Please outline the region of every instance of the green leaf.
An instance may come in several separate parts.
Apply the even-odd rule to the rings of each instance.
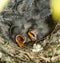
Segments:
[[[48,52],[48,57],[52,57],[52,52]]]
[[[59,44],[56,49],[56,53],[59,54],[60,54],[60,44]]]
[[[12,63],[9,61],[5,61],[5,63]]]
[[[5,46],[9,45],[9,41],[5,41],[3,45],[7,45]]]

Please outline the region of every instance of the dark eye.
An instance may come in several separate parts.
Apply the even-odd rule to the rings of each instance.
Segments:
[[[25,36],[19,35],[17,35],[15,39],[16,39],[17,44],[18,44],[21,48],[25,42],[26,39]]]

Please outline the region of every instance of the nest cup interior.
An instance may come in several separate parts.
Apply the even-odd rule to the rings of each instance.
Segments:
[[[52,32],[53,32],[57,24],[57,22],[53,19],[52,15],[49,15],[46,19],[46,21],[48,24],[50,30],[48,35]]]

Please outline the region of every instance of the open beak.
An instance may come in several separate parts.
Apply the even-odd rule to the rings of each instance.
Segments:
[[[24,44],[26,40],[26,37],[21,35],[17,35],[16,38],[15,38],[18,45],[18,46],[22,47]]]
[[[28,35],[32,41],[35,41],[37,39],[36,34],[34,31],[28,31]]]

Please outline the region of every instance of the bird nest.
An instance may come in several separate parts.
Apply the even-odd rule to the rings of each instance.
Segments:
[[[58,32],[57,29],[59,29],[59,23],[56,29],[57,32],[54,31],[54,33],[50,33],[55,29],[56,24],[52,19],[50,10],[49,5],[49,1],[47,0],[10,0],[9,4],[7,6],[0,15],[0,59],[1,57],[0,62],[2,63],[6,62],[7,63],[7,62],[12,63],[29,63],[27,62],[32,63],[42,63],[51,62],[55,62],[59,59],[58,58],[60,59],[59,47],[60,45],[59,46],[60,41],[59,38],[60,40],[59,34],[60,36],[60,29]],[[22,33],[24,33],[27,38],[30,38],[30,39],[27,39],[26,43],[24,43],[24,44],[21,48],[20,46],[19,48],[19,43],[16,43],[15,38],[16,34],[19,33],[20,29]],[[31,29],[39,30],[36,32],[40,31],[38,32],[42,32],[38,34],[38,38],[36,40],[34,39],[35,40],[31,39],[32,38],[35,38],[33,37],[28,33],[31,36],[28,36],[26,35],[27,31],[29,28],[27,28],[31,25],[30,24],[32,24],[31,27]],[[27,23],[27,19],[28,21],[30,23]],[[35,25],[37,24],[37,28]],[[22,26],[23,23],[24,26]],[[23,27],[21,28],[20,28],[21,26]],[[42,27],[41,28],[41,29],[38,28]],[[43,29],[43,31],[40,30]],[[47,25],[46,23],[47,21]],[[34,26],[32,26],[33,24]],[[18,27],[16,27],[17,25]],[[20,45],[21,47],[21,43]]]

